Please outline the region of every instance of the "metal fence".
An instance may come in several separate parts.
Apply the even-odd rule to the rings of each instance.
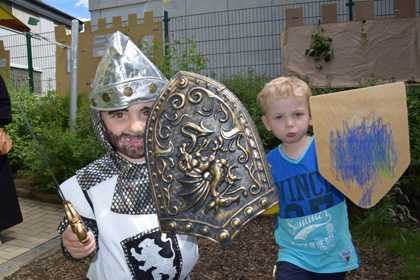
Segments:
[[[337,3],[337,20],[341,22],[349,20],[348,0],[340,0],[306,1],[300,0],[295,3],[282,4],[259,7],[174,17],[170,18],[169,31],[170,45],[178,41],[183,42],[187,38],[191,39],[196,42],[199,52],[208,60],[208,67],[201,73],[219,79],[233,75],[251,71],[258,75],[273,77],[280,75],[281,71],[281,34],[284,30],[286,21],[285,11],[289,8],[304,7],[304,24],[318,24],[321,19],[321,4]],[[394,0],[374,0],[374,13],[376,17],[394,17]],[[416,0],[417,9],[416,14],[420,16],[420,0]],[[189,48],[188,42],[183,44],[181,48]]]
[[[263,75],[270,78],[280,75],[282,63],[281,56],[281,34],[284,30],[286,21],[285,12],[287,8],[304,7],[304,24],[317,24],[321,19],[320,12],[322,4],[337,3],[337,20],[341,22],[349,20],[348,0],[323,0],[317,1],[289,0],[287,4],[282,4],[259,7],[198,14],[185,16],[170,17],[168,35],[170,46],[174,46],[179,52],[191,46],[185,39],[191,39],[196,43],[198,50],[207,60],[207,68],[200,73],[221,80],[229,76],[251,71],[258,75]],[[54,32],[39,34],[49,40],[32,39],[33,61],[34,70],[41,73],[40,85],[35,84],[35,88],[40,88],[43,92],[56,89],[55,67],[56,59],[56,45],[50,42],[56,41]],[[10,51],[12,65],[27,67],[26,39],[24,35],[9,35],[0,37],[4,42],[5,49]],[[376,17],[394,17],[394,0],[374,0],[374,13]],[[416,0],[416,14],[420,16],[420,0]],[[155,20],[163,20],[163,17],[155,17]]]
[[[56,55],[55,32],[51,31],[38,34],[31,40],[32,44],[32,53],[34,73],[34,86],[35,92],[44,92],[56,89],[56,76]],[[28,85],[28,78],[24,74],[25,70],[27,72],[28,63],[27,52],[27,44],[25,34],[13,34],[9,35],[0,36],[0,40],[3,41],[5,49],[10,51],[10,60],[12,76],[12,82],[15,87],[24,86]],[[154,17],[154,21],[163,21],[163,17]],[[144,18],[138,18],[138,23],[140,24],[144,22]],[[107,23],[106,27],[108,28],[112,27],[112,23]],[[97,26],[92,24],[92,29],[96,30]],[[123,21],[123,25],[127,25],[128,21]],[[46,39],[36,38],[38,37],[42,37]]]
[[[56,46],[53,42],[55,41],[55,33],[51,32],[38,34],[49,40],[31,38],[32,46],[33,66],[35,74],[34,77],[34,88],[36,92],[44,92],[50,90],[55,90],[56,86],[55,67],[56,69]],[[28,84],[27,81],[24,81],[25,77],[21,72],[27,71],[28,64],[27,53],[27,46],[25,34],[13,34],[11,35],[0,36],[0,40],[4,42],[5,49],[10,51],[10,61],[12,73],[12,81],[15,86]]]

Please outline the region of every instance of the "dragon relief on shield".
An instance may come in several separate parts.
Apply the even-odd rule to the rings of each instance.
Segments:
[[[210,200],[204,208],[204,213],[208,213],[211,209],[217,211],[221,208],[230,206],[233,202],[239,202],[241,195],[247,196],[247,192],[244,186],[236,186],[236,182],[240,180],[233,172],[236,167],[229,164],[228,160],[218,157],[218,153],[224,153],[228,151],[222,147],[224,142],[221,136],[212,141],[209,138],[214,132],[204,127],[203,122],[199,126],[192,123],[186,123],[182,129],[183,133],[190,136],[193,144],[189,146],[185,143],[179,148],[181,157],[177,167],[184,173],[184,177],[178,180],[183,186],[182,191],[177,194],[184,199],[183,211],[188,210],[204,203],[210,195]],[[205,137],[197,138],[198,135]]]
[[[223,208],[228,207],[234,203],[239,203],[242,196],[248,196],[248,192],[246,188],[240,185],[241,179],[235,174],[234,170],[238,168],[237,163],[245,164],[249,159],[248,152],[241,142],[241,139],[245,141],[242,128],[238,126],[233,114],[221,100],[213,96],[212,101],[219,100],[212,104],[214,111],[204,107],[196,113],[202,117],[214,117],[210,119],[202,119],[198,122],[186,121],[182,124],[180,131],[186,141],[178,147],[179,157],[177,164],[178,169],[183,174],[176,179],[181,186],[176,195],[181,199],[180,211],[187,211],[191,209],[198,209],[204,211],[204,215],[213,210],[216,214]],[[238,150],[240,154],[237,160],[228,161]],[[215,124],[215,121],[222,125],[212,129],[210,124]],[[223,114],[221,118],[216,117],[218,112]],[[214,106],[216,102],[219,106]],[[210,110],[214,112],[209,114]],[[231,153],[230,157],[227,153]]]
[[[232,239],[247,222],[276,202],[273,184],[270,178],[261,143],[251,117],[238,98],[224,86],[212,80],[194,73],[180,72],[168,83],[156,102],[150,115],[146,133],[146,146],[151,185],[161,227],[164,231],[184,233],[208,238],[217,242],[225,243]]]
[[[253,139],[249,144],[246,136],[250,137],[251,133],[247,125],[246,117],[240,112],[234,112],[231,105],[227,104],[221,97],[205,89],[196,87],[185,92],[174,90],[167,100],[170,109],[165,111],[162,120],[158,126],[157,138],[165,142],[156,141],[159,158],[161,165],[161,179],[165,186],[161,188],[161,193],[165,200],[166,209],[170,215],[176,215],[181,212],[200,211],[205,215],[212,211],[217,216],[223,209],[235,204],[240,205],[242,197],[248,200],[249,193],[255,196],[262,192],[262,184],[258,178],[257,164],[252,156],[256,151]],[[189,102],[195,105],[194,110],[186,109]],[[175,135],[173,139],[170,135]]]

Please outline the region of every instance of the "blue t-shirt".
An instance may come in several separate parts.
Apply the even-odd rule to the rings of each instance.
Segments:
[[[358,258],[352,242],[348,224],[347,206],[343,194],[321,176],[318,170],[316,155],[315,141],[311,137],[308,146],[299,159],[293,160],[283,153],[281,145],[268,153],[267,158],[272,170],[272,175],[275,183],[279,201],[279,213],[274,234],[276,242],[279,247],[277,261],[287,261],[306,270],[319,273],[332,273],[352,270],[358,267]]]

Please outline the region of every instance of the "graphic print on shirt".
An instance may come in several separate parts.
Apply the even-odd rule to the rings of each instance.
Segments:
[[[280,214],[281,218],[291,218],[300,217],[313,214],[329,208],[343,201],[343,198],[334,187],[316,172],[312,172],[290,177],[280,181],[275,182],[280,202],[281,209]]]
[[[288,219],[286,223],[288,232],[293,239],[292,243],[296,246],[307,248],[316,249],[323,251],[327,251],[331,248],[334,248],[336,244],[335,237],[334,233],[335,231],[333,223],[331,223],[332,219],[330,214],[327,210],[315,214],[300,218]]]
[[[134,279],[155,280],[178,280],[181,272],[182,257],[175,234],[167,234],[163,233],[157,228],[151,231],[142,233],[126,239],[121,242],[125,255],[127,263]]]

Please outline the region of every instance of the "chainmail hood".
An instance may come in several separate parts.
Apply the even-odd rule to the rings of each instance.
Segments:
[[[79,183],[84,191],[116,175],[118,176],[117,183],[113,200],[111,210],[118,213],[131,214],[150,214],[156,212],[151,195],[147,167],[145,163],[137,163],[131,162],[119,155],[108,140],[107,133],[100,112],[118,110],[126,108],[134,103],[155,100],[167,81],[159,71],[135,45],[122,32],[115,32],[110,39],[111,45],[102,59],[98,67],[93,84],[93,89],[90,95],[92,126],[97,138],[106,150],[106,155],[78,171],[76,175]]]

